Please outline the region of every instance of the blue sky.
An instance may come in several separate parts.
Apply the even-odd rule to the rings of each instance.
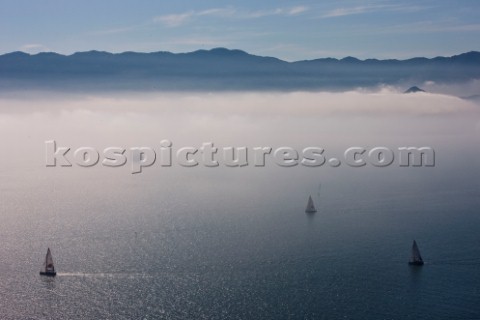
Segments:
[[[162,51],[183,52],[220,47],[241,49],[254,54],[275,56],[289,61],[322,57],[336,57],[355,56],[361,58],[405,58],[419,56],[451,55],[473,50],[480,50],[480,1],[475,0],[451,1],[394,1],[382,0],[360,1],[302,1],[264,0],[222,1],[218,0],[196,1],[156,1],[152,0],[136,1],[127,0],[77,1],[55,0],[34,1],[16,0],[0,0],[0,54],[20,50],[31,53],[43,51],[53,51],[66,54],[94,49],[114,52],[133,51]]]

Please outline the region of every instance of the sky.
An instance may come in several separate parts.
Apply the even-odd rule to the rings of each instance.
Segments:
[[[78,51],[99,50],[113,52],[135,51],[144,52],[163,51],[184,52],[221,47],[243,50],[256,55],[277,57],[289,61],[329,57],[340,58],[350,56],[361,58],[398,58],[448,56],[475,50],[480,52],[480,1],[472,0],[446,1],[442,0],[406,1],[375,0],[365,1],[316,1],[254,0],[232,1],[219,0],[187,1],[126,0],[78,1],[52,0],[37,1],[15,0],[0,0],[0,54],[21,50],[28,53],[52,51],[64,54],[71,54]]]

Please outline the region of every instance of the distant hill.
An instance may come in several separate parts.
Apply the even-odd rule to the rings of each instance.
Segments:
[[[383,84],[391,85],[434,81],[438,83],[458,83],[480,78],[480,52],[470,52],[450,57],[422,58],[414,58],[406,60],[381,60],[373,59],[361,60],[351,57],[340,59],[326,58],[292,62],[287,62],[276,58],[252,55],[243,51],[218,48],[210,50],[202,50],[186,53],[156,52],[149,53],[125,52],[116,54],[98,51],[79,52],[71,55],[63,55],[55,53],[41,53],[32,55],[21,52],[16,52],[0,55],[0,91],[15,88],[39,88],[85,90],[97,89],[102,90],[308,90],[327,89],[340,90],[359,87],[368,87]]]
[[[403,93],[410,93],[425,92],[425,90],[418,88],[420,87],[415,86],[411,87]]]

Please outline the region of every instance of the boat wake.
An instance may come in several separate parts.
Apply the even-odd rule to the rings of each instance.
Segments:
[[[73,277],[94,278],[92,277],[99,278],[153,278],[154,276],[150,274],[144,273],[139,273],[131,272],[133,273],[125,272],[102,273],[87,273],[75,272],[71,273],[65,272],[64,273],[58,272],[56,277]]]
[[[466,259],[461,259],[441,260],[437,260],[429,261],[428,265],[440,265],[438,266],[445,265],[453,265],[472,266],[476,266],[480,265],[480,257],[476,258]]]

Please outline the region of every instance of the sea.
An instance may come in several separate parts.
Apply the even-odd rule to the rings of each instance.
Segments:
[[[365,94],[347,98],[342,94],[249,94],[245,93],[111,96],[70,95],[55,97],[36,93],[33,97],[20,95],[0,98],[0,125],[2,155],[0,177],[0,319],[480,319],[480,179],[479,118],[478,107],[456,99],[425,94],[399,103],[403,96],[395,93]],[[326,156],[337,156],[341,163],[338,167],[328,163],[316,167],[279,165],[268,156],[264,166],[206,166],[201,163],[193,167],[179,165],[173,152],[173,166],[162,166],[160,157],[163,140],[169,140],[174,151],[182,147],[198,147],[210,141],[217,147],[290,147],[297,150],[307,147],[324,147]],[[387,147],[394,151],[406,146],[429,146],[435,150],[435,166],[401,167],[396,160],[389,166],[375,166],[373,160],[360,168],[345,164],[341,152],[351,147]],[[140,173],[132,174],[131,148],[154,148],[159,159]],[[68,155],[71,166],[46,166],[46,141],[55,140],[57,148],[70,148]],[[101,165],[106,147],[126,148],[127,164],[119,168]],[[87,168],[73,154],[82,146],[98,150],[100,162]],[[39,276],[47,248],[51,249],[57,273],[56,278]],[[422,267],[408,266],[413,239],[417,242],[425,263]],[[318,213],[304,213],[309,195],[313,199]],[[329,109],[334,100],[342,99],[345,107],[340,111]],[[245,109],[231,107],[244,103]]]

